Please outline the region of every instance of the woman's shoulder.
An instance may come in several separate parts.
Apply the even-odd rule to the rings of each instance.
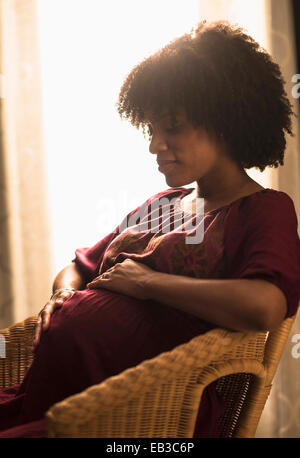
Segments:
[[[298,222],[295,207],[293,200],[286,192],[277,190],[270,188],[263,188],[263,189],[242,197],[230,205],[226,217],[226,222],[232,226],[243,225],[251,227],[257,226],[278,225],[287,225],[291,224],[297,231]]]
[[[287,207],[295,209],[294,203],[292,199],[286,192],[277,190],[270,188],[263,188],[239,199],[234,203],[238,204],[238,207],[243,208],[243,207],[247,208],[251,207],[258,210],[261,209],[266,211],[270,211],[274,212],[275,208]]]
[[[266,188],[260,187],[262,188],[251,194],[247,197],[254,197],[256,196],[260,198],[262,196],[263,198],[267,197],[268,200],[270,198],[273,199],[289,200],[292,201],[291,197],[285,192],[283,191],[276,190],[272,188]]]

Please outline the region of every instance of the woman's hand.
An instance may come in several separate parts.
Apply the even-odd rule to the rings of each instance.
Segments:
[[[147,289],[147,284],[151,279],[153,275],[157,274],[157,272],[145,265],[127,258],[122,263],[118,263],[101,275],[97,277],[91,282],[87,284],[88,289],[99,288],[104,288],[112,291],[121,293],[139,299],[145,300],[150,299]]]
[[[39,313],[35,330],[35,334],[33,342],[33,347],[32,349],[34,352],[39,342],[42,331],[46,331],[49,327],[50,321],[51,316],[56,309],[61,307],[65,301],[71,297],[74,293],[74,291],[69,290],[65,289],[67,290],[62,290],[57,292],[46,304],[43,309]]]

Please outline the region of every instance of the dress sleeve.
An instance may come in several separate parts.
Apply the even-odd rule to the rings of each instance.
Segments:
[[[116,235],[115,232],[112,232],[106,236],[98,242],[92,247],[77,248],[75,251],[75,256],[72,260],[76,265],[83,276],[84,279],[87,283],[97,276],[99,262],[101,261],[106,250],[109,245]]]
[[[94,245],[91,247],[77,248],[75,251],[75,256],[72,260],[76,265],[83,276],[84,280],[88,283],[98,275],[99,268],[106,250],[117,235],[121,233],[124,229],[136,223],[136,217],[133,217],[134,214],[140,217],[149,211],[150,203],[156,198],[166,193],[165,191],[161,193],[158,193],[152,196],[136,208],[126,215],[120,224],[112,232],[108,234]]]
[[[228,211],[225,222],[224,244],[225,256],[225,269],[227,278],[254,278],[266,280],[279,287],[285,295],[287,302],[287,311],[286,318],[294,315],[297,311],[300,294],[300,242],[297,230],[298,223],[293,201],[285,192],[271,190],[267,190],[263,192],[256,193],[238,201]]]

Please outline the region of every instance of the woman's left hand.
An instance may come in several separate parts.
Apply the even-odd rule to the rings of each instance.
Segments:
[[[102,279],[100,275],[87,284],[88,289],[103,288],[140,299],[145,300],[150,299],[147,292],[147,283],[156,272],[156,271],[141,263],[134,261],[128,258],[121,263],[118,263],[101,275],[105,276]]]

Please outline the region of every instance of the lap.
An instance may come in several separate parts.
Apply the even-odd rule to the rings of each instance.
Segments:
[[[207,330],[207,325],[196,318],[156,302],[143,301],[102,289],[78,291],[67,300],[61,308],[56,310],[52,317],[48,331],[43,332],[32,364],[25,376],[19,391],[19,395],[25,395],[18,421],[23,424],[40,420],[51,405],[83,390],[140,363],[191,339]]]
[[[45,421],[44,419],[40,419],[40,420],[13,427],[4,431],[0,432],[0,438],[43,438],[47,437]]]

